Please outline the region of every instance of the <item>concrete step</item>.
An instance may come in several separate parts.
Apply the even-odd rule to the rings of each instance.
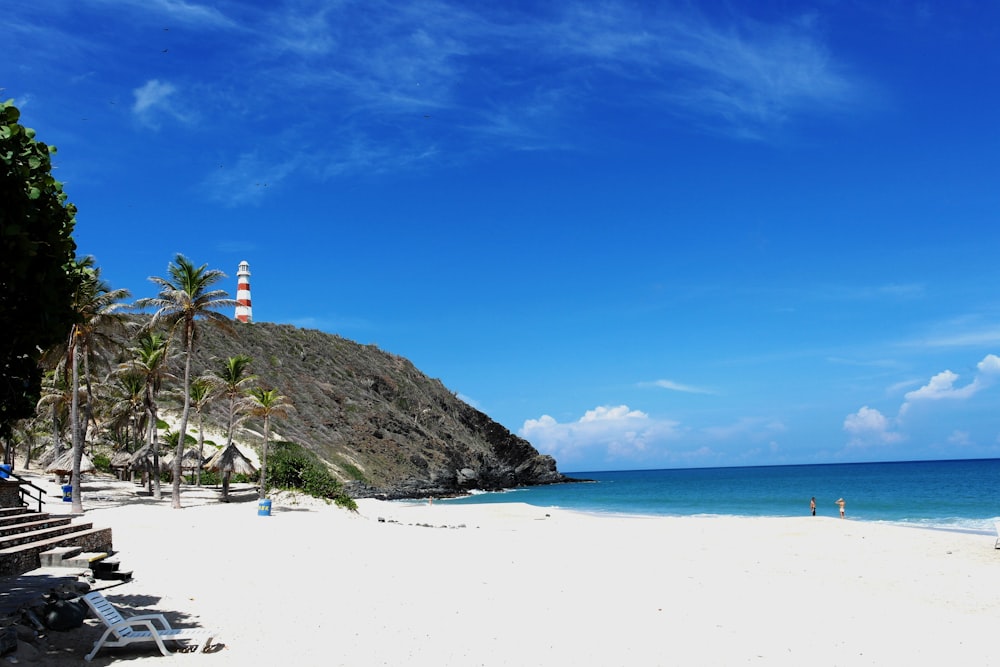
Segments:
[[[82,551],[75,555],[64,559],[64,565],[68,567],[92,569],[96,563],[108,557],[111,554],[102,551],[98,552],[89,551],[85,552]]]
[[[74,546],[59,546],[39,553],[40,566],[45,567],[54,567],[63,566],[66,559],[75,557],[83,551],[82,547]]]
[[[36,540],[0,549],[0,576],[15,575],[41,567],[39,554],[56,547],[69,546],[78,546],[89,551],[113,551],[112,542],[112,532],[110,528],[92,528],[90,524],[74,524],[71,531],[40,537]]]
[[[48,519],[43,521],[18,524],[5,528],[3,536],[0,536],[0,551],[23,544],[49,539],[62,535],[92,528],[92,523],[72,523],[73,519],[69,517]]]
[[[8,526],[44,520],[50,517],[49,513],[29,512],[24,508],[20,508],[22,511],[14,513],[0,513],[0,534],[4,533]]]

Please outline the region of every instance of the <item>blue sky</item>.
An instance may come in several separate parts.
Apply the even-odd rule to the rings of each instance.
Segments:
[[[78,210],[78,252],[94,255],[111,285],[148,297],[176,253],[227,272],[234,297],[238,262],[251,263],[254,319],[324,330],[401,355],[556,460],[563,471],[1000,456],[1000,224],[1000,7],[992,3],[812,2],[439,2],[325,1],[42,0],[6,7],[0,86],[41,140],[59,147],[56,173]]]

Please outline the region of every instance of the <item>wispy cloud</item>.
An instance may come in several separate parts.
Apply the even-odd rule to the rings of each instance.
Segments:
[[[173,83],[152,79],[133,91],[134,102],[132,106],[133,115],[144,125],[153,128],[158,128],[163,119],[170,119],[189,123],[191,119],[186,111],[182,111],[177,101],[179,90]]]
[[[387,154],[430,155],[447,161],[479,154],[487,144],[493,150],[581,149],[585,137],[561,135],[567,117],[607,110],[611,106],[661,109],[666,114],[688,118],[692,127],[717,126],[735,134],[761,136],[799,115],[826,114],[858,100],[858,84],[825,45],[819,32],[808,19],[769,25],[737,17],[720,22],[674,7],[662,11],[640,10],[629,4],[615,2],[584,6],[556,4],[530,13],[436,1],[409,5],[375,0],[363,3],[348,1],[332,4],[293,4],[277,8],[259,24],[246,26],[258,35],[247,58],[262,65],[261,91],[323,109],[323,120],[339,119],[340,140],[329,144],[343,170],[358,156],[357,170],[371,170],[373,160],[388,168],[410,168],[414,161],[390,162],[373,151],[340,151],[338,146],[379,144]],[[532,53],[531,66],[510,53]]]
[[[100,4],[111,5],[116,9],[124,8],[145,14],[154,14],[175,25],[198,26],[214,28],[225,27],[229,28],[237,26],[235,22],[218,9],[209,5],[189,2],[182,0],[89,0]]]
[[[203,187],[210,199],[229,206],[260,203],[273,188],[279,188],[281,184],[296,168],[296,163],[293,158],[279,164],[263,158],[256,152],[248,152],[237,156],[233,164],[220,164],[206,177]]]
[[[711,390],[695,386],[680,383],[667,379],[660,379],[655,381],[645,382],[641,382],[637,385],[641,388],[658,388],[685,393],[700,394],[715,394]]]

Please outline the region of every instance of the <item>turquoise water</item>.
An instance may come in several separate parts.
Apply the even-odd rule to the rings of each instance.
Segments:
[[[570,477],[594,480],[586,483],[564,484],[487,493],[443,501],[449,503],[522,502],[538,506],[602,513],[684,516],[705,515],[768,516],[801,516],[809,514],[809,499],[815,495],[818,516],[840,516],[835,500],[846,499],[846,518],[993,534],[995,521],[1000,520],[1000,459],[935,461],[750,467],[565,473]]]

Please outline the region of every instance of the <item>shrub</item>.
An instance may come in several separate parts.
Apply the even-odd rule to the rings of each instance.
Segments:
[[[339,481],[332,477],[320,459],[314,454],[292,442],[279,441],[274,443],[268,457],[267,478],[270,484],[277,488],[298,490],[314,497],[331,499],[339,506],[353,510],[357,508],[355,501],[345,494]]]
[[[112,472],[110,463],[110,459],[108,456],[101,454],[94,454],[91,458],[92,462],[96,469],[102,472],[108,473]]]

